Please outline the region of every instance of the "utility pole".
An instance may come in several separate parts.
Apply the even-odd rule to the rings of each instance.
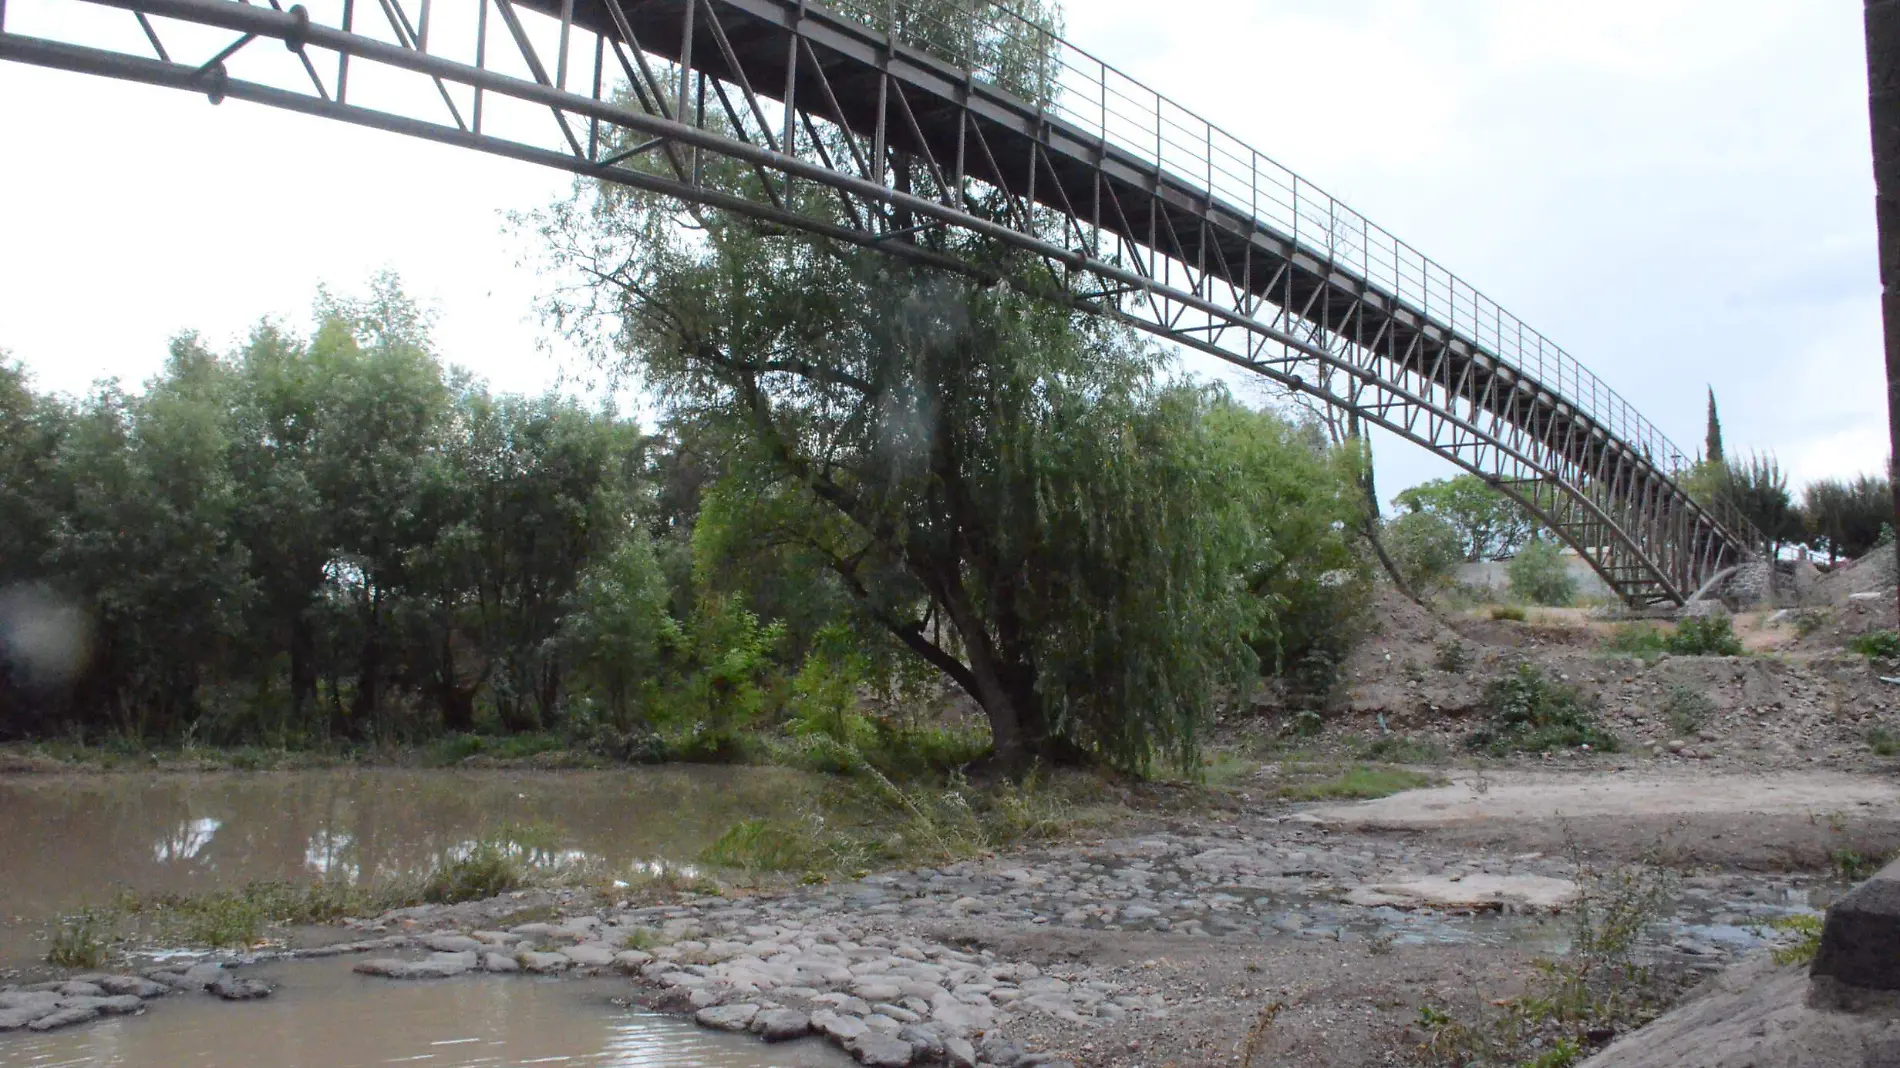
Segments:
[[[1864,9],[1869,85],[1870,124],[1876,192],[1876,204],[1890,430],[1890,480],[1900,482],[1891,461],[1900,461],[1900,0],[1866,0]],[[1895,485],[1895,529],[1900,532],[1900,484]],[[1900,568],[1900,541],[1895,542],[1896,564]]]

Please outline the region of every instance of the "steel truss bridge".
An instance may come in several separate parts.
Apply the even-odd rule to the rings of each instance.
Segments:
[[[983,2],[766,0],[313,0],[310,7],[228,0],[24,0],[0,0],[0,58],[272,106],[546,165],[981,275],[984,268],[930,251],[912,238],[932,226],[966,230],[1042,259],[1061,299],[1230,362],[1434,451],[1521,502],[1572,545],[1630,605],[1681,603],[1713,575],[1759,553],[1760,538],[1745,521],[1689,497],[1678,481],[1691,460],[1617,394],[1569,355],[1451,273],[1267,157],[1031,22]],[[749,170],[761,195],[742,196],[705,179],[712,158]],[[833,190],[844,211],[800,212],[795,184]],[[932,26],[928,9],[958,13]]]

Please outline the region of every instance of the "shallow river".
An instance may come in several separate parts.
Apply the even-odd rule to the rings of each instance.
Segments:
[[[586,862],[632,875],[657,864],[686,867],[734,821],[769,811],[790,783],[774,769],[689,767],[606,772],[390,771],[0,777],[0,972],[36,965],[44,953],[47,920],[128,889],[145,893],[243,886],[246,881],[381,878],[427,870],[441,857],[478,840],[509,842],[538,864]],[[611,981],[537,981],[508,976],[405,985],[353,975],[346,960],[271,964],[246,971],[282,985],[266,1003],[228,1004],[202,995],[164,998],[144,1014],[48,1034],[0,1034],[0,1068],[32,1066],[352,1066],[415,1062],[438,1066],[553,1064],[575,1066],[738,1068],[849,1064],[828,1046],[765,1047],[754,1039],[705,1033],[688,1022],[616,1007],[607,998],[627,988]]]
[[[112,1018],[90,1026],[41,1034],[0,1034],[0,1065],[11,1068],[348,1068],[413,1063],[435,1068],[548,1065],[572,1068],[826,1068],[853,1063],[827,1045],[812,1040],[767,1048],[753,1038],[706,1031],[684,1020],[616,1007],[608,1000],[625,982],[536,980],[513,977],[481,977],[430,983],[396,983],[353,975],[348,961],[334,959],[259,966],[245,973],[280,985],[267,1002],[234,1004],[198,994],[161,999],[141,1016]]]

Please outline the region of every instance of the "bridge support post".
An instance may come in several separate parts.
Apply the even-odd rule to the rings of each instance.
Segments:
[[[1874,173],[1876,182],[1876,204],[1890,430],[1890,464],[1900,460],[1900,0],[1866,0],[1864,10],[1869,86],[1869,110]],[[1895,482],[1895,529],[1900,532],[1900,478],[1892,465],[1888,477]],[[1900,543],[1895,543],[1896,564],[1900,567]]]

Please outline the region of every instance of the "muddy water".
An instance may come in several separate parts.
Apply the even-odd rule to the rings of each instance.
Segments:
[[[810,1041],[768,1048],[752,1038],[704,1031],[685,1021],[617,1007],[607,1000],[625,984],[495,977],[403,984],[352,975],[346,961],[329,960],[259,967],[246,972],[280,985],[270,1001],[234,1005],[203,996],[176,996],[158,1001],[142,1016],[113,1018],[91,1026],[62,1032],[0,1035],[0,1068],[257,1068],[349,1068],[415,1062],[438,1068],[556,1064],[571,1068],[828,1068],[852,1063],[831,1047]]]
[[[108,900],[123,888],[149,894],[237,887],[250,880],[376,880],[424,872],[441,857],[480,839],[507,842],[533,864],[585,863],[628,874],[658,863],[688,867],[706,845],[739,819],[771,810],[795,786],[791,777],[772,768],[673,767],[607,772],[559,772],[353,770],[195,775],[24,776],[0,779],[0,970],[37,961],[49,917]]]

